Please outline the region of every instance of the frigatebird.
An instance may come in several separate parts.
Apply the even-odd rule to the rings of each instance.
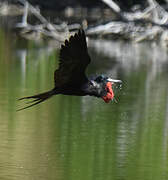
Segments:
[[[93,78],[88,78],[85,73],[86,69],[88,65],[91,61],[91,59],[88,53],[86,38],[84,30],[79,30],[78,32],[71,36],[70,36],[69,40],[65,40],[65,41],[64,45],[61,45],[59,60],[59,67],[54,73],[54,79],[55,85],[53,89],[49,91],[39,94],[31,96],[21,98],[18,100],[29,99],[34,99],[31,101],[27,103],[32,103],[32,104],[18,110],[22,110],[31,107],[40,103],[46,100],[54,95],[61,94],[65,95],[86,96],[86,95],[93,96],[100,98],[101,98],[107,103],[114,99],[114,93],[112,87],[113,83],[121,83],[121,80],[118,80],[112,79],[103,75],[100,75]]]

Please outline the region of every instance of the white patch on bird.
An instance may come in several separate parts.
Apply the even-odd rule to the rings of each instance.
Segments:
[[[92,83],[93,87],[99,88],[100,86],[101,85],[97,83],[97,82],[93,80],[89,81]]]

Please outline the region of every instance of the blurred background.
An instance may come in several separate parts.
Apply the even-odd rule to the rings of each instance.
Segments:
[[[156,1],[152,0],[146,1],[135,0],[119,1],[78,0],[18,1],[4,1],[0,0],[0,143],[0,179],[5,180],[111,180],[168,180],[168,85],[167,81],[168,71],[167,26],[167,1]],[[114,87],[116,101],[106,104],[100,99],[92,97],[79,97],[58,95],[41,104],[19,112],[15,111],[26,104],[16,100],[22,97],[50,90],[54,85],[53,75],[59,61],[59,48],[65,39],[82,27],[87,34],[88,48],[92,61],[87,70],[87,75],[104,74],[123,81],[122,87]]]

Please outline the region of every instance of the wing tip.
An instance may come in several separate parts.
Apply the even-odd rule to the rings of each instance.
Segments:
[[[81,27],[78,31],[78,35],[84,37],[86,37],[85,32]]]
[[[68,40],[67,38],[64,42],[64,45],[61,45],[61,49],[65,49],[64,48],[69,46],[69,45],[75,41],[78,41],[83,40],[80,42],[85,42],[85,43],[84,43],[86,47],[86,37],[85,32],[81,27],[78,31],[79,32],[76,32],[73,36],[72,34]]]

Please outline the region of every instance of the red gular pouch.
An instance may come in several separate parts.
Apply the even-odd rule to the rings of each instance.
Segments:
[[[106,96],[103,96],[102,99],[107,103],[109,103],[114,97],[114,93],[112,88],[112,84],[114,83],[108,82],[107,81],[106,86],[105,88],[107,92]]]

